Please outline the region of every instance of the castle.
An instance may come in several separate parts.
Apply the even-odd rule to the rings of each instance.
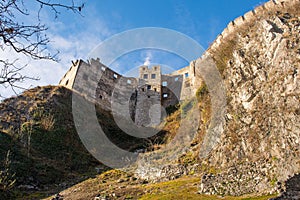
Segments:
[[[266,13],[284,8],[286,1],[296,5],[299,0],[271,0],[240,17],[230,22],[224,30],[210,46],[201,58],[191,62],[189,66],[169,74],[162,74],[160,66],[154,66],[151,68],[142,65],[139,69],[139,77],[124,77],[101,63],[99,59],[92,59],[87,62],[80,60],[75,61],[70,69],[60,81],[59,84],[80,93],[90,100],[100,105],[104,109],[109,110],[113,109],[112,103],[117,104],[117,109],[122,113],[127,113],[134,122],[136,124],[140,126],[149,126],[158,124],[163,116],[163,112],[160,108],[166,108],[169,106],[174,105],[193,96],[203,81],[199,71],[204,62],[201,61],[205,57],[209,57],[212,50],[218,49],[219,45],[228,38],[237,29],[251,21],[256,20],[262,13]],[[91,82],[96,82],[98,83],[96,88],[91,87]],[[75,79],[79,82],[74,86]],[[100,72],[100,80],[97,79]],[[113,102],[116,98],[118,102]],[[157,122],[152,120],[157,118]],[[152,118],[150,115],[156,115]]]
[[[100,62],[100,59],[91,59],[86,62],[79,60],[75,61],[68,71],[60,81],[59,84],[80,93],[85,96],[85,98],[96,103],[106,110],[116,110],[120,113],[128,114],[135,124],[142,126],[154,126],[159,124],[164,116],[165,112],[164,110],[169,106],[175,105],[193,96],[199,86],[199,77],[196,84],[195,62],[191,62],[189,66],[181,69],[170,74],[162,74],[162,70],[160,66],[143,66],[139,67],[139,77],[126,77],[114,71]],[[91,82],[97,82],[97,87],[94,92],[91,86]],[[79,83],[74,85],[75,80]],[[97,77],[101,77],[99,81]]]

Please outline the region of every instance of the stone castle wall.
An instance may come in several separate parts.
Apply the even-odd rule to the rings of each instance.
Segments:
[[[161,106],[165,108],[171,105],[174,105],[193,96],[196,90],[195,87],[196,80],[195,69],[193,63],[189,66],[174,72],[168,75],[162,75],[160,66],[152,66],[152,68],[148,68],[147,66],[141,66],[139,70],[139,78],[128,77],[124,77],[102,64],[99,60],[92,59],[86,63],[82,60],[76,61],[61,80],[59,84],[82,94],[87,99],[100,105],[103,109],[110,110],[116,113],[124,115],[127,119],[129,117],[138,125],[143,126],[152,126],[158,124],[162,118],[163,112]]]
[[[82,61],[80,60],[79,60],[74,63],[73,61],[72,64],[72,65],[61,80],[60,79],[59,85],[62,85],[66,87],[67,88],[72,89],[76,76],[78,68],[80,65]]]
[[[257,7],[253,10],[248,12],[242,16],[239,17],[229,23],[222,33],[218,35],[216,39],[211,45],[206,53],[208,53],[210,49],[217,49],[224,39],[225,39],[233,33],[239,28],[250,22],[257,19],[258,18],[263,14],[269,12],[273,12],[279,10],[279,11],[285,8],[285,4],[289,1],[289,4],[299,4],[299,0],[270,0],[262,5]]]
[[[141,66],[139,69],[139,82],[137,90],[136,108],[135,113],[136,111],[135,118],[135,123],[140,126],[154,126],[159,124],[162,118],[161,111],[161,78],[162,78],[160,66],[153,66],[150,68],[147,66]]]

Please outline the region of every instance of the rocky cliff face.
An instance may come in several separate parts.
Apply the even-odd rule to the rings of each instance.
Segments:
[[[212,167],[217,168],[220,173],[204,175],[199,192],[211,194],[220,194],[241,195],[249,193],[266,193],[279,191],[284,188],[283,182],[300,171],[300,48],[300,3],[284,1],[284,8],[260,13],[255,20],[246,23],[224,39],[218,47],[209,49],[208,53],[212,56],[223,74],[227,92],[227,112],[225,116],[226,122],[225,130],[218,146],[203,163]]]

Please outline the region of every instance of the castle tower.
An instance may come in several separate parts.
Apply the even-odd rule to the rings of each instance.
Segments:
[[[148,66],[142,66],[139,68],[139,72],[140,86],[141,86],[145,85],[147,90],[151,90],[160,93],[161,89],[161,67],[159,66],[153,66],[152,68],[148,68]]]
[[[139,69],[139,76],[137,92],[137,101],[136,108],[135,123],[140,126],[154,126],[160,123],[162,118],[161,113],[161,66],[153,66],[151,69],[147,66],[141,66]]]

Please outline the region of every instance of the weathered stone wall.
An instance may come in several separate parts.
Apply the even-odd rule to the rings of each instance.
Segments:
[[[152,66],[152,68],[148,68],[147,66],[141,66],[139,70],[139,85],[137,91],[136,111],[135,118],[135,123],[140,126],[153,126],[158,125],[161,121],[162,116],[161,109],[161,78],[162,78],[160,66]]]
[[[183,77],[183,75],[163,75],[162,78],[162,105],[165,109],[166,108],[171,105],[175,105],[179,103],[182,89]]]
[[[72,89],[73,87],[73,86],[77,72],[77,71],[79,67],[83,61],[79,60],[75,61],[77,62],[72,62],[72,65],[61,80],[59,81],[59,85],[62,85],[66,87],[67,88]]]
[[[161,94],[160,92],[156,92],[152,90],[142,90],[142,88],[139,88],[137,92],[137,99],[136,108],[135,123],[139,126],[149,127],[157,125],[161,122],[162,115],[161,110]]]
[[[225,39],[233,33],[242,26],[246,25],[248,23],[260,18],[260,16],[264,13],[280,11],[280,10],[284,9],[286,4],[293,5],[295,5],[300,1],[296,0],[271,0],[258,7],[253,10],[248,12],[242,16],[241,16],[230,22],[227,26],[211,45],[206,53],[208,53],[210,48],[211,49],[216,49],[222,42]]]
[[[144,126],[151,126],[159,123],[157,122],[163,118],[162,110],[158,109],[161,106],[166,107],[177,104],[181,101],[191,98],[194,94],[200,83],[199,78],[196,74],[195,69],[195,62],[191,62],[190,65],[171,74],[167,75],[161,75],[161,66],[153,66],[150,68],[147,66],[141,66],[139,70],[139,78],[130,78],[124,77],[105,66],[98,60],[92,59],[87,63],[81,60],[75,63],[61,80],[59,84],[76,91],[80,93],[90,100],[97,103],[107,110],[113,110],[113,112],[121,114],[127,118],[130,117],[137,125]],[[76,79],[76,84],[73,83]]]
[[[161,67],[159,66],[153,66],[152,68],[148,68],[148,66],[141,66],[139,69],[139,79],[146,81],[143,83],[151,86],[150,90],[153,90],[157,92],[160,92],[161,88]],[[141,82],[140,85],[142,84]]]
[[[128,102],[131,96],[127,96],[134,93],[137,87],[138,83],[136,78],[130,78],[124,77],[110,69],[101,63],[97,60],[92,59],[87,63],[81,60],[75,63],[61,80],[59,84],[74,90],[82,94],[88,99],[101,105],[105,110],[111,110],[111,103],[116,101],[129,103]],[[73,84],[76,78],[76,84]],[[131,101],[131,107],[133,106]]]
[[[193,61],[192,61],[189,66],[186,67],[176,71],[171,74],[171,76],[177,77],[175,76],[181,76],[182,78],[182,82],[181,90],[179,98],[180,101],[185,101],[183,100],[189,99],[194,96],[195,96],[195,93],[198,88],[198,86],[197,82],[199,82],[198,76],[196,73],[195,69],[195,65]],[[171,79],[171,83],[173,81],[174,83],[175,79]]]

